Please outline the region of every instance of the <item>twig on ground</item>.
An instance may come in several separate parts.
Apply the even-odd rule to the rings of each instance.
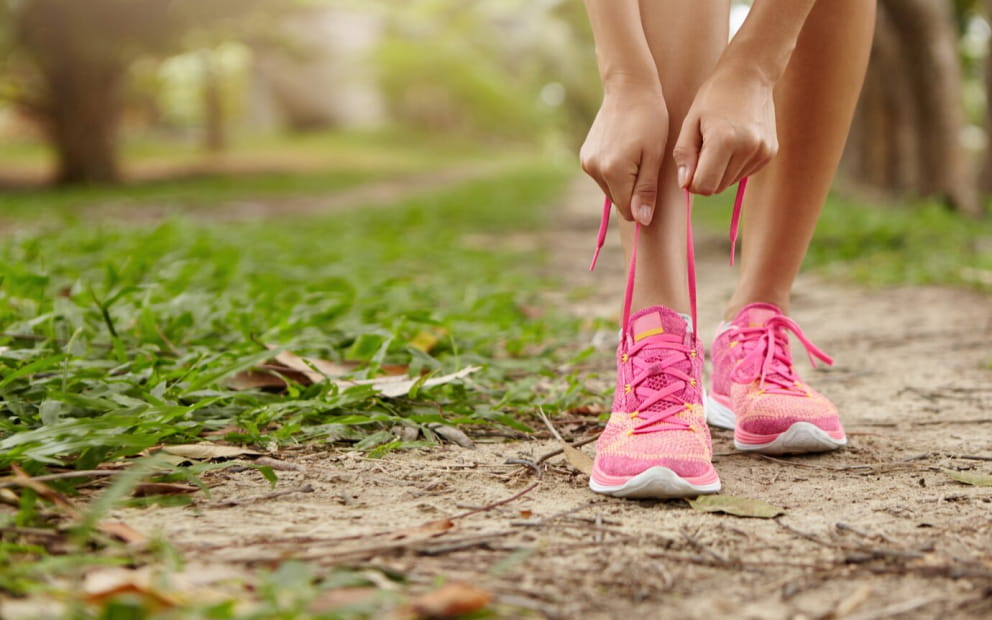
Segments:
[[[30,480],[42,482],[57,480],[96,477],[105,477],[117,475],[122,473],[126,470],[78,470],[31,477]],[[0,481],[0,488],[8,488],[22,485],[18,482],[8,480]]]
[[[315,490],[311,484],[306,484],[299,487],[275,492],[263,495],[220,501],[207,504],[208,507],[228,507],[269,500],[296,493],[313,493]]]
[[[553,425],[541,407],[538,407],[538,413],[540,418],[554,438],[563,443],[567,443]]]
[[[538,480],[542,479],[543,475],[543,470],[534,462],[526,459],[518,458],[509,458],[504,461],[504,464],[513,464],[525,466],[533,470]]]
[[[544,461],[564,453],[564,448],[558,448],[547,453],[538,458],[535,462],[536,465],[541,465]],[[594,442],[598,439],[598,435],[590,437],[578,441],[572,444],[572,447],[578,448]]]
[[[539,480],[512,496],[484,506],[474,508],[467,511],[451,517],[452,520],[464,518],[468,516],[482,512],[488,511],[516,500],[530,492],[541,484]]]
[[[847,617],[847,620],[878,620],[906,614],[915,611],[940,599],[940,597],[934,597],[922,597],[889,605],[880,609],[867,611],[853,615]]]

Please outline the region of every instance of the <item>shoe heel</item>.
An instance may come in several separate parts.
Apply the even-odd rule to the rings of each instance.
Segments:
[[[736,425],[736,418],[733,412],[728,408],[710,396],[708,392],[704,390],[703,397],[704,408],[706,416],[707,422],[712,426],[729,430],[734,430]]]

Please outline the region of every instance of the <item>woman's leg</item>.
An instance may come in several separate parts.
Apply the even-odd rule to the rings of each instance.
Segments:
[[[819,0],[813,8],[801,32],[793,55],[775,93],[779,152],[772,162],[749,182],[743,210],[741,271],[738,286],[726,310],[725,318],[732,319],[747,303],[762,302],[774,304],[788,314],[791,287],[805,255],[843,150],[866,69],[874,27],[875,2],[863,0]]]
[[[652,224],[641,231],[638,250],[638,262],[632,306],[634,310],[655,305],[665,306],[684,313],[689,313],[687,277],[684,199],[676,178],[676,168],[671,153],[684,117],[699,87],[711,71],[728,40],[729,14],[729,0],[640,0],[641,17],[647,40],[658,70],[669,115],[669,138],[660,172],[657,201]],[[632,245],[633,223],[621,221],[621,236],[628,261]]]

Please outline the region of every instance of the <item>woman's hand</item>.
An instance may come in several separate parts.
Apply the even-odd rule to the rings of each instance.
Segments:
[[[658,192],[658,179],[667,141],[669,120],[667,108],[659,86],[628,85],[620,88],[608,88],[602,104],[580,152],[582,169],[596,181],[624,218],[630,221],[635,219],[643,225],[649,225],[652,219]]]
[[[752,67],[743,66],[731,67],[718,65],[713,74],[700,88],[683,123],[673,154],[678,170],[678,181],[680,186],[698,194],[709,195],[721,192],[729,186],[761,169],[774,157],[778,149],[773,92],[774,83]]]

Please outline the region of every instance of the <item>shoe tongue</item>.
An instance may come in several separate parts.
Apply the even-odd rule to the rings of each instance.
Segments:
[[[742,327],[763,327],[769,319],[782,314],[781,310],[772,304],[756,303],[744,307],[738,314],[733,323]]]
[[[656,335],[664,334],[670,337],[675,336],[684,343],[688,343],[687,334],[691,333],[687,320],[673,310],[659,306],[645,308],[630,318],[630,331],[635,343]],[[686,391],[693,389],[687,387],[683,392],[672,394],[667,398],[647,407],[645,411],[661,411],[673,405],[682,405],[693,397]],[[671,380],[664,372],[650,377],[640,390],[663,390]],[[642,358],[647,363],[663,361],[672,352],[665,352],[661,349],[648,347],[641,352]],[[688,358],[684,358],[670,368],[692,376],[692,363]],[[640,408],[640,403],[631,402],[631,409]]]
[[[650,336],[662,334],[675,335],[684,341],[688,328],[686,320],[679,314],[670,309],[659,306],[654,306],[645,309],[632,316],[630,320],[630,332],[635,342],[640,341]]]

